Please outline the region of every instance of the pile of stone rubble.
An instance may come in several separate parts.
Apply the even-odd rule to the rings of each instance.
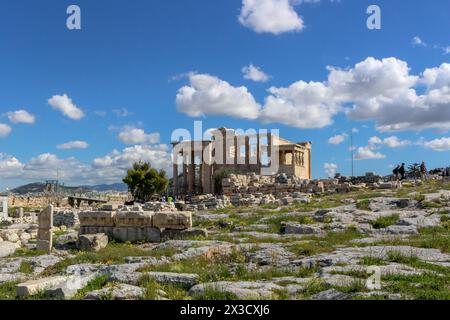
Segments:
[[[343,193],[365,189],[396,189],[402,186],[401,181],[384,181],[382,177],[369,173],[361,177],[355,177],[349,178],[341,177],[334,179],[326,179],[310,180],[300,179],[294,176],[288,177],[285,173],[272,176],[261,176],[253,173],[247,174],[232,174],[222,180],[222,186],[224,195],[231,196],[235,194],[265,194],[292,193],[296,192],[305,193]],[[419,181],[413,183],[420,183]]]
[[[206,195],[199,195],[192,198],[189,204],[183,203],[180,209],[183,211],[200,211],[207,210],[222,209],[231,205],[229,197],[225,196],[216,196],[210,194]]]

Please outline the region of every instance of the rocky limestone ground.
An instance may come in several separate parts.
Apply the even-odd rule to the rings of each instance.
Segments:
[[[36,226],[29,221],[4,225],[0,229],[0,299],[216,299],[450,299],[450,185],[437,182],[427,182],[418,187],[406,187],[396,190],[364,190],[349,193],[314,196],[308,201],[284,206],[266,205],[255,207],[233,207],[211,211],[194,212],[194,226],[208,230],[208,235],[157,243],[132,244],[111,242],[98,252],[81,252],[76,249],[77,230],[62,226],[54,230],[55,247],[51,255],[35,251]],[[368,287],[368,278],[380,274],[380,287]]]

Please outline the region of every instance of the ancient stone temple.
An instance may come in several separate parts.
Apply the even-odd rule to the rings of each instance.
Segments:
[[[308,180],[312,179],[311,170],[311,142],[292,142],[267,132],[259,133],[238,132],[232,129],[221,128],[211,131],[211,140],[172,142],[173,148],[173,191],[174,195],[191,194],[215,194],[215,185],[214,178],[215,174],[220,172],[241,173],[255,173],[259,175],[275,175],[280,173]]]

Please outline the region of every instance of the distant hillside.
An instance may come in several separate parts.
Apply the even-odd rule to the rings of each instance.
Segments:
[[[78,186],[65,186],[63,187],[66,192],[82,192],[95,191],[99,192],[112,191],[126,192],[128,189],[127,185],[123,183],[116,183],[114,184],[104,184],[96,185],[88,186],[90,185]],[[20,194],[35,193],[43,193],[45,190],[45,183],[36,182],[38,183],[32,183],[17,187],[11,190],[12,193]]]
[[[122,183],[115,183],[113,184],[103,184],[90,186],[86,185],[84,186],[80,186],[80,188],[82,188],[90,190],[102,192],[105,191],[115,191],[124,192],[128,191],[128,187],[126,184]]]

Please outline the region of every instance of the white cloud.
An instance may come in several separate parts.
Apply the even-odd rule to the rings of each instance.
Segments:
[[[257,82],[267,82],[270,78],[270,76],[268,75],[258,67],[252,64],[249,65],[242,68],[242,72],[244,76],[245,79],[251,80]]]
[[[260,107],[253,97],[244,86],[238,87],[234,87],[227,82],[213,76],[205,74],[189,74],[190,84],[179,89],[176,98],[177,110],[186,114],[192,117],[199,117],[207,114],[216,115],[222,115],[250,119],[256,119],[259,114]]]
[[[167,145],[136,145],[122,150],[122,151],[115,150],[103,157],[96,158],[91,164],[86,164],[73,157],[63,159],[51,153],[44,153],[32,158],[27,162],[23,164],[16,158],[10,155],[0,153],[0,177],[22,183],[25,181],[33,181],[49,179],[58,177],[68,185],[111,183],[120,182],[134,162],[141,161],[148,161],[155,169],[165,169],[169,176],[171,172],[171,156]]]
[[[450,137],[444,137],[442,138],[424,142],[424,147],[431,150],[443,152],[444,151],[450,151]]]
[[[369,138],[369,146],[375,148],[379,146],[385,146],[391,148],[397,148],[412,145],[412,142],[409,140],[402,140],[400,139],[396,136],[392,136],[382,139],[376,136]]]
[[[356,149],[357,152],[355,153],[354,158],[356,160],[378,159],[382,159],[386,158],[386,156],[380,153],[374,151],[368,146],[366,147],[360,147]]]
[[[433,68],[429,68],[424,71],[422,77],[421,82],[428,87],[429,90],[437,90],[446,86],[450,86],[450,63],[443,63],[441,66]]]
[[[329,138],[328,141],[329,144],[338,145],[342,143],[347,139],[348,135],[344,133],[344,134],[335,135],[335,136]]]
[[[240,14],[238,18],[240,23],[244,26],[249,28],[258,33],[271,33],[277,35],[285,32],[300,31],[304,29],[304,23],[302,19],[295,10],[289,0],[243,0]]]
[[[31,114],[24,110],[18,110],[16,111],[8,112],[7,115],[9,119],[12,123],[19,123],[32,124],[35,122],[35,118],[34,115]]]
[[[137,128],[130,126],[125,126],[119,134],[118,137],[123,143],[128,144],[154,144],[159,143],[160,139],[160,133],[153,133],[147,134],[143,129]]]
[[[157,145],[153,146],[147,145],[136,145],[122,150],[122,151],[115,150],[105,156],[94,159],[92,166],[102,180],[119,181],[125,176],[127,170],[131,167],[134,162],[143,161],[151,163],[152,167],[165,170],[167,172],[171,172],[171,155],[168,151],[168,145]]]
[[[412,40],[413,47],[414,46],[424,46],[424,47],[428,45],[420,38],[421,37],[415,36]]]
[[[336,164],[332,163],[325,163],[324,166],[325,172],[327,176],[328,177],[333,178],[335,176],[338,166]]]
[[[15,177],[19,176],[21,171],[23,168],[23,164],[16,158],[10,155],[8,155],[4,153],[0,153],[0,176],[3,178],[8,178]]]
[[[429,129],[450,130],[450,64],[445,63],[438,67],[427,69],[419,76],[411,74],[407,62],[394,58],[377,59],[370,57],[351,68],[343,69],[328,67],[329,73],[327,81],[315,82],[297,81],[287,87],[271,87],[262,108],[248,91],[246,87],[233,87],[229,83],[209,75],[189,75],[190,85],[179,89],[176,100],[178,110],[194,117],[210,114],[215,115],[224,115],[248,119],[257,119],[265,123],[279,123],[299,128],[322,128],[332,124],[334,116],[344,111],[349,119],[375,122],[376,129],[382,132]],[[417,89],[421,90],[423,94],[418,94]]]
[[[127,117],[133,114],[133,113],[128,110],[129,109],[123,108],[119,108],[121,109],[114,109],[113,112],[117,117],[122,118]]]
[[[333,101],[332,91],[324,84],[319,82],[309,82],[299,81],[286,88],[277,88],[273,87],[269,89],[270,95],[266,98],[264,107],[263,107],[260,118],[264,122],[276,122],[299,128],[322,128],[333,123],[332,116],[338,113],[339,108]]]
[[[409,75],[409,69],[407,63],[395,58],[387,58],[379,60],[369,56],[367,59],[355,65],[355,67],[347,70],[338,69],[333,67],[328,67],[329,72],[328,82],[331,89],[332,89],[336,99],[343,101],[355,101],[357,102],[382,96],[391,97],[408,90],[409,88],[417,83],[418,77]]]
[[[88,142],[76,140],[78,141],[72,141],[58,145],[57,148],[58,149],[62,150],[75,149],[85,149],[89,147],[89,146]]]
[[[12,130],[10,126],[5,124],[0,123],[0,138],[2,138],[8,136]]]
[[[84,112],[74,104],[70,98],[65,94],[63,95],[55,95],[51,98],[48,101],[49,105],[54,109],[61,111],[64,115],[73,120],[79,120],[84,117]]]
[[[330,85],[334,88],[335,94],[340,96],[345,102],[353,102],[354,106],[348,112],[348,116],[355,120],[371,120],[376,122],[378,131],[391,131],[433,129],[450,129],[450,90],[448,86],[442,86],[442,82],[432,85],[428,84],[424,95],[418,95],[414,87],[432,81],[434,74],[440,74],[440,79],[446,79],[448,71],[445,63],[437,69],[425,69],[423,78],[409,74],[409,69],[406,62],[393,58],[378,60],[368,58],[353,69],[346,71],[339,70],[336,72],[332,69],[329,79]]]

